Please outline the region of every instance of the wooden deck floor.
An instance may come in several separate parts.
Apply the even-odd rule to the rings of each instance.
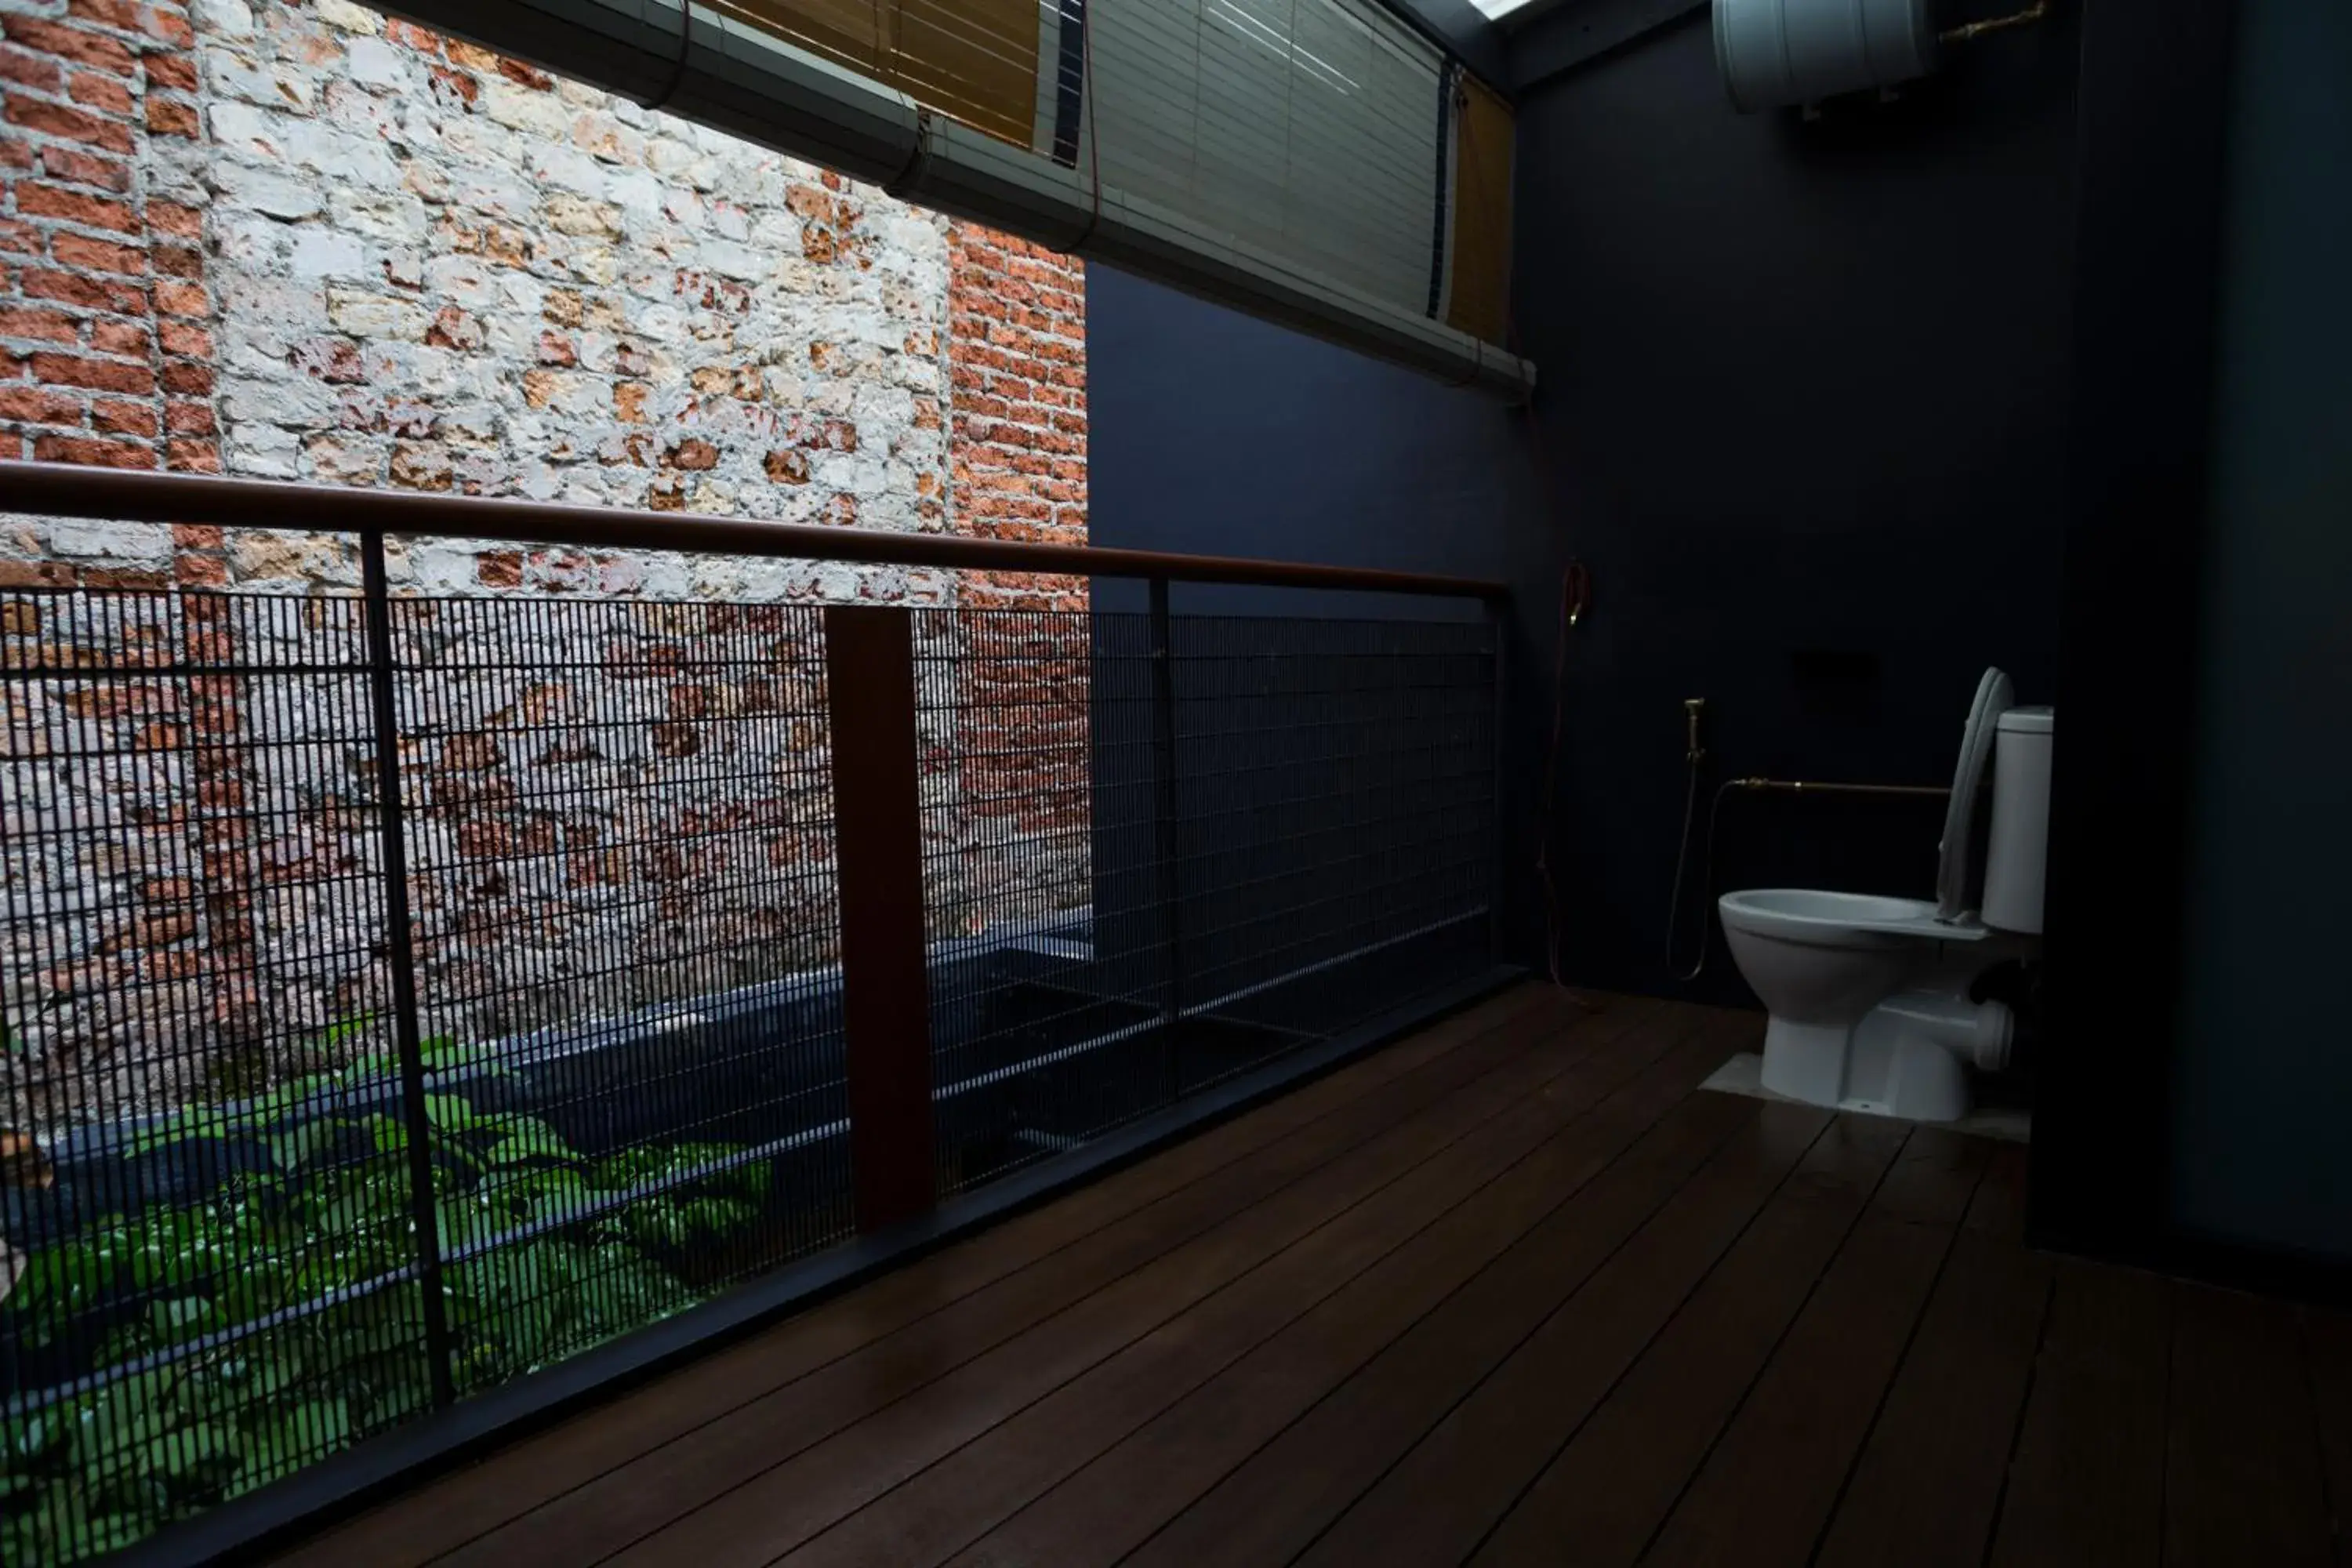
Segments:
[[[1591,1012],[1529,986],[359,1519],[281,1560],[308,1568],[464,1565],[1021,1564],[1506,1563],[1774,1565],[2293,1564],[2336,1562],[2336,1510],[2352,1488],[2352,1333],[2338,1318],[2028,1253],[2019,1245],[2023,1151],[1938,1131],[1693,1090],[1759,1028],[1755,1016],[1605,997]]]

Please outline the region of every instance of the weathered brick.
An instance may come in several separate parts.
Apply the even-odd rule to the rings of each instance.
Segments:
[[[152,356],[153,349],[153,337],[148,326],[143,322],[100,321],[91,323],[89,345],[94,352],[121,355]]]
[[[35,99],[13,91],[6,96],[5,112],[7,122],[38,133],[83,142],[128,155],[134,147],[134,137],[129,126],[82,109]]]
[[[58,353],[36,353],[30,359],[33,380],[51,386],[77,386],[128,394],[150,394],[154,388],[153,372],[146,365],[91,359]]]
[[[70,79],[68,96],[76,102],[111,115],[129,115],[132,106],[131,93],[122,81],[111,76],[85,71],[75,73]]]
[[[0,36],[27,50],[70,64],[96,68],[126,77],[134,74],[138,67],[135,54],[121,41],[89,27],[23,15],[10,15],[0,18]]]
[[[0,588],[64,587],[73,585],[79,579],[79,570],[69,563],[57,561],[28,561],[0,559]]]
[[[216,442],[208,438],[190,437],[170,439],[166,448],[167,466],[173,470],[206,474],[219,474],[222,468]]]
[[[55,180],[94,186],[114,193],[128,192],[131,184],[131,166],[122,160],[54,144],[40,149],[39,161],[42,173]]]
[[[168,393],[188,396],[207,396],[214,391],[215,378],[213,369],[208,365],[180,362],[168,363],[163,367],[161,379],[163,389]]]
[[[155,467],[155,453],[152,447],[133,442],[65,436],[40,435],[34,441],[33,458],[39,461],[130,468],[151,468]]]
[[[192,93],[199,90],[199,79],[194,55],[151,52],[142,58],[148,83],[152,88]]]
[[[47,93],[56,93],[62,84],[63,71],[56,60],[44,53],[36,53],[21,48],[0,45],[0,80]]]
[[[148,311],[144,291],[137,285],[108,279],[57,270],[26,268],[19,273],[19,285],[26,297],[48,300],[83,308],[130,315],[143,315]]]
[[[82,271],[136,276],[146,271],[146,253],[142,247],[62,231],[51,237],[50,257],[60,267]]]
[[[91,427],[104,434],[152,437],[156,434],[157,417],[151,403],[95,398],[89,406]]]
[[[22,307],[0,306],[0,339],[35,340],[47,342],[76,343],[80,341],[80,323],[78,319],[57,310]]]
[[[143,226],[137,214],[122,202],[38,181],[20,181],[15,188],[17,210],[20,215],[47,217],[125,233],[140,233]]]
[[[201,209],[163,200],[149,200],[144,212],[153,232],[199,241],[203,237],[204,216]]]
[[[130,33],[134,33],[183,49],[194,44],[194,33],[187,21],[175,11],[136,3],[132,0],[68,0],[68,14],[70,17]]]
[[[39,387],[16,384],[0,387],[0,420],[79,427],[85,419],[82,399]]]
[[[194,104],[178,99],[150,97],[145,103],[145,121],[150,133],[194,139],[201,135],[202,129],[200,118]]]
[[[214,353],[211,334],[202,327],[183,321],[168,320],[158,324],[157,338],[165,353],[186,358],[209,359]]]
[[[154,298],[157,310],[162,314],[195,318],[205,317],[212,313],[209,292],[200,285],[160,280],[154,285]]]
[[[174,560],[174,578],[182,587],[225,588],[229,585],[228,565],[225,560],[214,555],[183,554]],[[183,464],[173,463],[173,468],[183,468]]]

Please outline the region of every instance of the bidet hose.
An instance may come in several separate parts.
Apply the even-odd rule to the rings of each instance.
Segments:
[[[1685,984],[1696,980],[1703,971],[1710,952],[1714,917],[1706,905],[1712,895],[1712,867],[1720,808],[1727,795],[1748,781],[1726,780],[1717,786],[1711,805],[1702,858],[1702,938],[1696,960],[1687,972],[1675,973],[1675,950],[1680,929],[1680,909],[1699,784],[1699,768],[1695,764],[1691,770],[1670,904],[1669,925],[1665,946],[1665,963],[1672,978]]]

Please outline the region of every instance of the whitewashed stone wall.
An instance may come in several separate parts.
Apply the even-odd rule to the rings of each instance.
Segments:
[[[338,0],[199,0],[191,7],[116,5],[78,27],[169,88],[119,139],[152,216],[142,302],[90,273],[72,319],[110,405],[84,391],[71,436],[49,405],[25,402],[24,455],[412,490],[509,496],[907,531],[958,529],[950,473],[988,478],[972,531],[1002,532],[1039,505],[1083,540],[1084,364],[1073,268],[1038,340],[1061,345],[1028,421],[998,400],[961,414],[950,383],[950,225],[870,188]],[[420,606],[414,645],[436,664],[404,753],[422,805],[417,925],[436,1026],[476,1036],[687,998],[827,952],[822,736],[803,677],[762,684],[758,637],[722,606],[852,600],[1019,605],[1031,588],[892,568],[395,540],[394,588],[406,595],[623,600],[593,619],[482,621]],[[382,861],[355,784],[372,768],[349,677],[146,679],[127,666],[105,680],[14,691],[0,760],[9,824],[75,829],[38,855],[12,856],[4,963],[14,1048],[0,1058],[7,1103],[37,1121],[134,1111],[253,1086],[316,1064],[322,1031],[388,1000],[369,883]],[[994,762],[984,807],[961,811],[959,753],[1006,751],[984,725],[942,710],[925,716],[936,899],[960,935],[985,928],[992,886],[1027,912],[1088,895],[1083,757],[1024,778]],[[72,584],[308,595],[358,586],[349,536],[131,525],[0,518],[0,588]],[[300,668],[353,657],[346,613],[153,611],[135,658]],[[106,616],[47,615],[31,596],[0,609],[0,653],[16,661],[122,656]],[[971,307],[965,397],[1002,399],[1019,342]],[[23,225],[24,243],[55,251],[111,233],[98,183],[86,207]],[[43,18],[25,37],[61,54],[60,100],[73,90],[66,0],[0,0],[0,15]],[[122,322],[158,321],[152,431],[123,412],[142,386]],[[33,137],[36,159],[74,142],[76,121]],[[993,250],[974,265],[1037,269],[1045,258]],[[1058,733],[1084,737],[1083,681]],[[1039,604],[1076,604],[1064,583],[1036,585]],[[993,298],[985,278],[961,277],[962,299]],[[43,374],[28,340],[15,363]]]

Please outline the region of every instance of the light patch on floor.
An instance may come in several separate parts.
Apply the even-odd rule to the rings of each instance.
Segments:
[[[1742,1053],[1733,1057],[1701,1085],[1700,1089],[1790,1103],[1798,1101],[1763,1087],[1761,1080],[1762,1058],[1758,1053]],[[2030,1111],[2011,1108],[1986,1108],[1951,1123],[1921,1123],[1944,1127],[1962,1133],[2021,1143],[2030,1142]]]

